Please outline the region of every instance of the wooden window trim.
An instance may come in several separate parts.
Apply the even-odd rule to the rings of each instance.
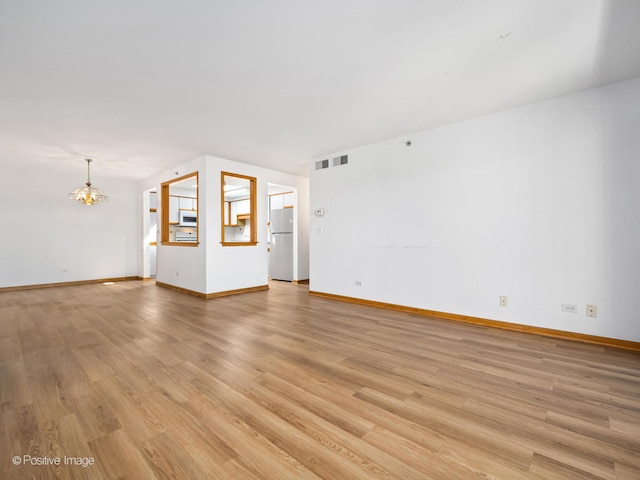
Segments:
[[[256,241],[251,241],[247,242],[219,242],[224,246],[255,246],[259,243]]]
[[[200,224],[199,217],[199,209],[196,209],[197,213],[196,232],[197,242],[190,243],[184,242],[169,241],[169,225],[177,225],[177,222],[169,222],[169,196],[180,197],[180,196],[170,195],[170,187],[172,184],[180,182],[189,178],[195,177],[197,186],[199,186],[199,172],[196,171],[171,180],[161,183],[161,220],[160,224],[161,238],[160,244],[164,246],[195,247],[199,246],[199,238],[200,240],[199,229]],[[199,202],[199,191],[196,197],[196,202]],[[192,198],[190,197],[186,197],[182,196],[184,198]]]
[[[250,176],[223,171],[221,171],[220,181],[221,189],[221,246],[255,246],[258,244],[257,237],[257,178]],[[225,226],[230,226],[225,224],[224,220],[225,214],[225,194],[224,190],[225,176],[229,176],[237,178],[244,179],[249,181],[250,227],[251,237],[248,242],[239,242],[235,241],[229,242],[224,240],[225,236]],[[229,202],[229,222],[231,218],[230,206],[231,202]]]

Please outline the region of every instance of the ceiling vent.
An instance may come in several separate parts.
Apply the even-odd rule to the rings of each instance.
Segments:
[[[337,166],[344,165],[348,164],[348,155],[341,155],[343,156],[335,157],[333,159],[333,166]]]
[[[329,160],[327,159],[323,160],[317,161],[315,163],[315,169],[318,170],[329,168]]]

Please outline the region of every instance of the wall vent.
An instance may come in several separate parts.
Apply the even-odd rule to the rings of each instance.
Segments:
[[[316,161],[315,165],[315,169],[317,170],[329,168],[329,160],[327,159],[324,160]]]
[[[348,164],[348,155],[341,155],[343,156],[333,158],[333,166],[337,166],[344,165]]]

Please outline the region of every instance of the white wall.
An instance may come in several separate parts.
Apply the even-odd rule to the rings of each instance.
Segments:
[[[273,183],[292,186],[296,190],[294,213],[294,252],[298,249],[294,266],[294,280],[308,279],[308,229],[309,215],[308,202],[309,192],[308,188],[309,182],[307,178],[214,157],[207,157],[207,182],[205,188],[210,195],[208,199],[209,212],[206,218],[206,232],[211,240],[208,244],[207,267],[207,294],[264,285],[268,284],[267,228],[268,184]],[[255,177],[257,181],[257,234],[258,244],[254,246],[221,246],[221,195],[220,188],[222,171]]]
[[[162,245],[159,236],[156,253],[156,281],[201,293],[206,293],[206,231],[204,227],[204,221],[208,210],[206,190],[201,187],[206,178],[206,166],[205,157],[200,157],[181,164],[171,169],[147,179],[141,183],[140,193],[141,197],[144,191],[155,187],[158,195],[157,213],[158,223],[158,233],[161,229],[162,208],[161,201],[161,184],[169,181],[198,171],[198,212],[200,224],[198,230],[199,246],[184,246]],[[139,251],[143,252],[145,248],[144,234],[142,230],[137,238]],[[140,218],[148,214],[148,208],[137,211]],[[138,267],[141,277],[145,270],[141,262]]]
[[[640,291],[640,78],[635,79],[346,151],[350,164],[311,172],[311,209],[325,208],[325,217],[311,217],[310,290],[484,318],[640,342],[636,296]],[[586,303],[598,305],[598,318],[586,318]],[[561,312],[562,303],[578,305],[578,314]],[[498,306],[499,295],[508,295],[508,308]],[[331,154],[313,160],[336,156]]]
[[[203,156],[141,182],[141,191],[156,187],[160,193],[160,184],[169,180],[198,171],[199,175],[198,203],[199,217],[199,243],[198,247],[164,246],[158,243],[157,264],[157,281],[201,293],[215,293],[264,285],[268,284],[267,253],[267,210],[268,182],[293,186],[296,190],[296,216],[294,223],[298,253],[295,265],[294,280],[307,279],[309,274],[308,251],[309,198],[308,178],[288,174],[209,156]],[[221,246],[221,171],[257,177],[258,246]],[[141,275],[145,271],[144,264],[140,261],[139,268]],[[139,240],[139,250],[143,252],[144,242]],[[161,218],[161,206],[158,204],[158,218]],[[144,235],[141,230],[139,239]]]
[[[108,203],[86,206],[67,198],[67,194],[86,182],[86,165],[79,161],[77,171],[68,172],[42,163],[25,167],[4,160],[0,177],[0,287],[19,286],[133,276],[137,275],[137,240],[140,227],[138,213],[140,206],[136,183],[112,178],[103,178],[92,168],[93,183],[111,197]]]

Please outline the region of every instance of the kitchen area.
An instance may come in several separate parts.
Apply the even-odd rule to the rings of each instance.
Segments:
[[[190,177],[182,181],[170,185],[168,200],[168,206],[169,242],[183,244],[198,244],[198,216],[197,177]]]
[[[169,198],[169,242],[180,242],[197,243],[198,239],[197,222],[197,197],[176,196],[172,195]]]
[[[294,273],[294,211],[295,195],[293,187],[268,184],[267,243],[268,273],[269,279],[292,282]],[[167,197],[164,201],[166,206],[168,221],[168,245],[198,245],[198,209],[197,180],[194,176],[171,184],[166,191]],[[250,244],[251,232],[251,192],[250,183],[241,178],[226,175],[223,193],[223,226],[225,241],[235,245]],[[156,233],[160,218],[156,216],[157,208],[162,200],[153,190],[150,194],[149,231],[148,237],[151,257],[151,276],[155,276]]]
[[[236,163],[207,158],[175,171],[152,178],[147,183],[148,188],[142,192],[143,221],[143,238],[141,267],[143,278],[155,278],[158,282],[209,295],[268,286],[269,281],[305,283],[308,277],[308,243],[307,239],[308,219],[308,183],[305,178],[274,172],[254,170],[265,177],[249,175],[255,171],[239,163],[237,168],[210,168],[203,174],[201,163],[212,164],[223,163],[223,167],[233,167]],[[299,258],[299,248],[302,252],[302,262]]]

